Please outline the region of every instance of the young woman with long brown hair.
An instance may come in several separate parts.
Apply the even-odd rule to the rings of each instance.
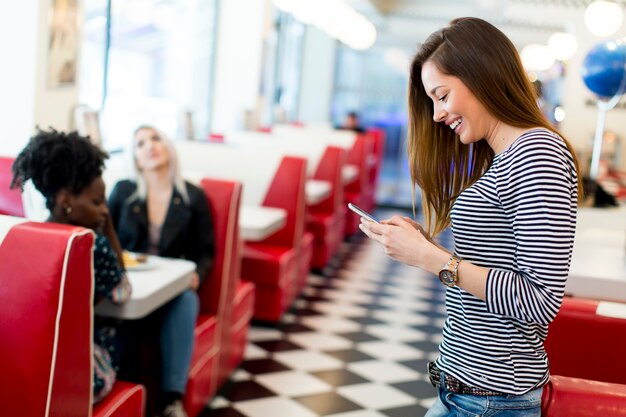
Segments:
[[[409,90],[409,135],[408,150],[412,180],[422,193],[425,228],[408,218],[395,216],[379,224],[362,220],[361,229],[371,238],[381,243],[391,258],[436,274],[447,288],[446,297],[447,318],[444,327],[439,359],[429,364],[430,381],[438,388],[438,400],[428,412],[427,417],[466,415],[513,416],[540,416],[541,389],[549,380],[549,364],[543,345],[550,324],[560,307],[569,270],[575,232],[577,203],[581,190],[574,149],[545,118],[538,107],[536,93],[528,79],[514,45],[502,32],[487,22],[476,18],[459,18],[432,34],[420,48],[412,63]],[[453,231],[455,245],[453,254],[430,238],[449,226]]]

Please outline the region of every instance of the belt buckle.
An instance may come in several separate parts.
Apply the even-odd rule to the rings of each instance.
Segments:
[[[436,388],[438,388],[439,384],[440,376],[437,369],[436,370],[435,363],[433,362],[428,362],[427,368],[428,372],[429,379],[432,385]]]

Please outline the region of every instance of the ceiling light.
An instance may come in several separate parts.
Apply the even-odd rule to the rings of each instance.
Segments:
[[[575,36],[568,33],[558,32],[551,35],[548,41],[548,46],[552,52],[555,58],[561,61],[566,61],[573,57],[576,52],[578,44]]]
[[[528,71],[535,71],[539,72],[547,70],[554,64],[555,58],[552,52],[548,46],[539,44],[529,44],[523,48],[520,54],[524,68]]]
[[[611,1],[597,0],[589,5],[586,9],[584,15],[585,24],[588,30],[594,35],[600,37],[605,37],[613,34],[621,27],[623,20],[623,12],[620,5]]]

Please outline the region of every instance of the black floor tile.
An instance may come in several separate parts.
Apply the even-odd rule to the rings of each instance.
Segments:
[[[391,386],[400,390],[415,398],[422,399],[431,398],[436,396],[437,392],[430,382],[420,380],[418,381],[413,381],[391,384]]]
[[[313,331],[313,329],[309,327],[299,323],[283,323],[285,324],[280,324],[278,328],[283,332],[287,334]]]
[[[405,343],[405,344],[425,352],[438,352],[439,345],[437,343],[429,341],[419,341],[415,342]]]
[[[422,374],[427,374],[427,367],[429,360],[423,359],[415,359],[417,360],[402,361],[398,362],[399,364],[407,367]]]
[[[320,415],[328,415],[352,411],[361,409],[361,407],[334,392],[329,393],[319,394],[296,398],[294,399],[297,401]]]
[[[345,350],[324,351],[324,353],[334,357],[346,363],[361,361],[372,360],[375,358],[355,349],[343,349]]]
[[[292,342],[285,340],[273,340],[269,341],[264,341],[254,342],[254,344],[271,353],[286,351],[295,350],[299,350],[303,349],[303,347]]]
[[[254,381],[241,381],[239,382],[235,382],[224,390],[224,392],[219,392],[222,396],[232,402],[243,401],[276,396],[277,394]]]
[[[317,372],[313,372],[312,375],[318,378],[335,387],[341,386],[352,385],[362,383],[366,383],[370,382],[370,381],[349,371],[345,369],[337,369],[339,370],[321,371]]]
[[[323,296],[317,295],[304,295],[300,297],[300,298],[307,301],[308,302],[325,302],[329,301],[329,298]]]
[[[291,369],[282,364],[272,359],[257,359],[255,360],[250,360],[242,362],[241,368],[248,372],[252,374],[260,374],[290,370]]]
[[[442,333],[442,328],[438,326],[432,325],[417,325],[413,326],[410,326],[415,329],[429,334],[433,334],[437,335]]]
[[[367,333],[363,332],[350,332],[346,333],[339,333],[338,336],[345,338],[353,342],[361,342],[376,341],[381,339]]]
[[[301,308],[299,309],[295,309],[291,311],[297,316],[300,317],[314,316],[318,316],[322,314],[321,313],[317,311],[313,310],[309,308]]]
[[[208,409],[204,409],[197,417],[247,417],[233,408],[229,407],[224,408],[214,409],[215,410]]]
[[[362,325],[370,325],[385,324],[386,322],[375,318],[369,317],[360,317],[356,318],[350,318],[350,320],[358,323]]]

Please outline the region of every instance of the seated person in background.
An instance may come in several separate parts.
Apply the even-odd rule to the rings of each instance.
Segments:
[[[134,133],[132,153],[136,175],[134,181],[123,180],[116,185],[109,198],[111,216],[122,246],[125,250],[154,254],[159,256],[188,259],[196,263],[197,269],[189,289],[138,323],[136,334],[142,339],[150,339],[154,332],[158,334],[161,353],[161,407],[163,416],[186,416],[181,400],[186,388],[194,341],[194,330],[199,308],[199,300],[195,291],[208,275],[212,266],[214,255],[213,221],[206,197],[202,190],[183,180],[180,174],[176,153],[171,142],[155,128],[150,126],[140,126]]]
[[[11,185],[22,187],[28,180],[32,180],[35,187],[45,197],[46,205],[50,212],[49,222],[75,225],[93,229],[96,233],[94,249],[94,303],[105,298],[114,303],[122,303],[130,297],[131,288],[125,274],[122,258],[122,251],[113,226],[106,203],[104,182],[101,175],[107,155],[88,140],[74,132],[67,134],[51,130],[38,132],[16,158],[13,167],[14,176]],[[96,316],[94,322],[94,402],[98,402],[110,392],[119,369],[119,354],[124,341],[118,329],[118,321],[103,318]]]
[[[358,133],[364,133],[365,129],[360,125],[359,116],[355,111],[350,111],[347,115],[341,128],[341,129],[354,131]]]

